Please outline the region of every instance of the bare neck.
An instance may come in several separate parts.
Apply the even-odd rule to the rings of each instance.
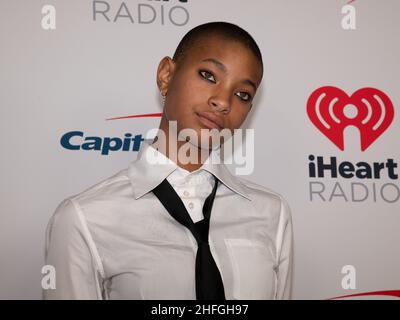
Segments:
[[[185,144],[190,142],[184,141],[178,141],[177,137],[172,134],[170,135],[168,123],[163,113],[163,115],[160,123],[159,130],[155,139],[153,142],[159,139],[163,136],[165,136],[165,143],[162,143],[162,139],[158,145],[158,150],[171,160],[175,162],[180,167],[186,170],[191,172],[196,170],[201,167],[212,151],[208,149],[203,149],[197,146],[197,155],[193,161],[188,163],[183,163],[178,159],[179,151]],[[160,131],[164,132],[164,135],[160,135]]]

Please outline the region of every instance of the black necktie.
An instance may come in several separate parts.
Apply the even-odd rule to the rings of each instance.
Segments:
[[[211,193],[206,199],[203,208],[204,219],[194,224],[181,199],[170,184],[166,179],[152,191],[153,192],[173,218],[186,227],[191,231],[197,241],[198,247],[196,258],[195,275],[196,273],[196,296],[197,300],[225,300],[224,288],[220,273],[211,253],[208,241],[210,217],[219,179],[215,178],[215,184]]]

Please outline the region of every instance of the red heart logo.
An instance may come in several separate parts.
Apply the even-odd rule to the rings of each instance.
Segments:
[[[336,87],[330,86],[324,86],[314,91],[310,96],[307,102],[307,113],[310,119],[315,126],[342,151],[344,150],[344,131],[347,126],[352,125],[359,129],[361,142],[361,150],[364,151],[389,127],[394,117],[394,110],[392,102],[386,94],[379,90],[374,88],[362,88],[353,93],[350,97],[342,90]]]

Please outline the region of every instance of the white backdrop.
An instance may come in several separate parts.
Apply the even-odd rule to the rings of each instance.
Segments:
[[[158,126],[159,118],[147,118],[106,121],[110,117],[162,112],[155,80],[155,73],[159,60],[165,55],[172,55],[179,40],[191,27],[209,21],[222,20],[239,24],[254,36],[264,56],[265,76],[253,109],[244,126],[255,129],[255,171],[247,178],[281,193],[291,205],[295,236],[295,269],[293,298],[298,299],[325,299],[339,296],[377,291],[400,290],[400,198],[400,186],[397,175],[390,177],[386,167],[378,179],[349,178],[311,178],[309,172],[309,155],[322,157],[326,163],[334,156],[338,162],[385,162],[391,158],[397,166],[400,156],[400,120],[397,112],[400,99],[400,44],[400,1],[358,0],[350,3],[355,10],[356,30],[343,29],[342,21],[347,15],[341,12],[346,0],[262,0],[244,1],[234,0],[170,1],[130,0],[124,1],[56,0],[0,0],[0,144],[1,148],[0,299],[40,299],[44,246],[44,230],[56,206],[65,198],[81,191],[124,168],[136,158],[136,152],[115,151],[103,156],[99,151],[67,150],[60,143],[61,136],[72,131],[81,131],[86,136],[123,138],[126,132],[136,136]],[[362,87],[377,88],[389,97],[394,107],[394,117],[389,127],[365,151],[361,151],[359,130],[351,126],[345,130],[345,149],[341,150],[316,128],[307,115],[307,101],[314,90],[325,86],[336,86],[350,95]],[[342,286],[342,268],[347,265],[355,267],[347,276],[356,281],[351,289]],[[55,7],[55,29],[45,29],[52,20],[46,5]],[[310,194],[310,181],[316,189],[324,187],[323,198]],[[93,10],[103,11],[108,7],[107,14],[94,14]],[[393,167],[393,174],[398,174],[399,168]],[[352,182],[356,192],[351,193]]]

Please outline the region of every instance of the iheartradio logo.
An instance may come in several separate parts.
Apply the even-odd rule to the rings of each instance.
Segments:
[[[310,96],[307,102],[307,114],[313,124],[330,140],[341,150],[344,151],[344,131],[349,126],[353,126],[359,129],[360,137],[361,151],[364,151],[376,141],[385,131],[390,125],[394,116],[394,110],[392,102],[386,94],[379,90],[374,88],[363,88],[358,90],[349,96],[342,90],[336,87],[330,86],[325,86],[315,90]]]

